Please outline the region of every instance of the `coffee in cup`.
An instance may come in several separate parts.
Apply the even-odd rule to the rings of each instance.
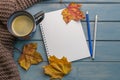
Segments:
[[[34,15],[31,15],[29,12],[25,11],[16,11],[18,12],[14,12],[9,18],[7,23],[7,27],[10,33],[14,35],[14,36],[19,38],[20,39],[30,39],[32,37],[36,30],[36,25],[37,25],[43,20],[44,16],[44,12],[42,11],[41,11]]]
[[[17,17],[13,20],[12,25],[12,30],[15,35],[19,36],[23,36],[27,35],[32,32],[33,28],[34,28],[34,24],[33,19],[32,21],[30,17],[29,19],[29,17],[25,15],[22,15]]]

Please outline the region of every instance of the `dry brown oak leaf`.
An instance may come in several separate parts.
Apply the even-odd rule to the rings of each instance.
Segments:
[[[37,47],[37,43],[30,43],[25,45],[24,45],[22,54],[21,55],[18,61],[21,67],[25,69],[26,70],[28,70],[32,64],[37,64],[41,62],[42,60],[43,62],[43,59],[40,53],[36,51]]]
[[[59,79],[57,78],[61,79],[67,74],[71,71],[71,63],[67,61],[67,58],[65,57],[60,58],[62,59],[58,59],[58,58],[54,56],[50,56],[49,59],[49,63],[50,61],[49,65],[43,67],[44,69],[45,74],[49,75],[50,77],[51,75],[51,79]]]

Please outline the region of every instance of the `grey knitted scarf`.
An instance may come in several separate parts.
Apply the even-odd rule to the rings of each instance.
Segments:
[[[20,78],[18,70],[16,65],[14,61],[12,55],[13,57],[13,48],[14,44],[13,44],[15,40],[15,37],[11,35],[8,31],[6,27],[6,25],[8,18],[12,13],[16,11],[25,9],[33,5],[35,3],[39,1],[37,0],[0,0],[0,80],[20,80]]]

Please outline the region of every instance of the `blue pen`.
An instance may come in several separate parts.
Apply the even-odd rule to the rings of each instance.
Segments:
[[[90,54],[92,58],[92,51],[93,53],[92,49],[92,45],[91,36],[90,29],[90,25],[89,18],[88,11],[86,11],[86,20],[87,24],[88,36],[89,48]]]

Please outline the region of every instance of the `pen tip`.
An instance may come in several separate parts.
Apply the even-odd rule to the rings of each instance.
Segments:
[[[94,58],[91,59],[94,60]]]
[[[86,11],[86,14],[88,14],[88,11]]]

